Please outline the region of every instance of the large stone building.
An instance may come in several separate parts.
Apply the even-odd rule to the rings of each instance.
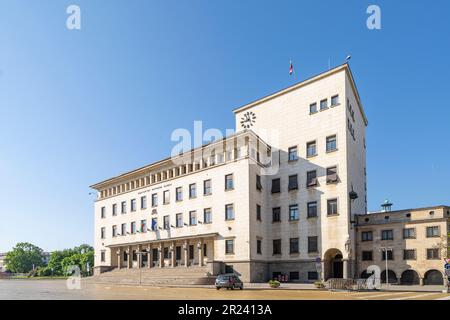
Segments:
[[[381,271],[381,281],[386,283],[386,268],[388,281],[393,283],[408,284],[443,284],[446,279],[444,275],[444,259],[449,257],[448,236],[450,232],[450,207],[441,206],[402,210],[390,211],[389,206],[380,212],[357,216],[356,222],[357,236],[357,275],[363,278],[367,277],[367,268],[372,265],[377,265]]]
[[[366,213],[366,154],[365,129],[368,123],[349,66],[345,64],[243,106],[234,110],[236,122],[236,134],[93,185],[99,194],[95,202],[95,264],[97,273],[114,268],[149,268],[202,267],[213,274],[232,271],[239,273],[244,281],[264,281],[282,274],[294,281],[313,281],[321,277],[354,277],[358,269],[356,265],[355,213]]]

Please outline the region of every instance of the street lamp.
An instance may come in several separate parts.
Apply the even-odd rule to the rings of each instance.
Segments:
[[[379,248],[381,252],[384,252],[385,261],[386,273],[386,284],[387,288],[389,286],[388,275],[388,259],[387,252],[390,251],[392,252],[393,249],[390,247],[381,247]]]

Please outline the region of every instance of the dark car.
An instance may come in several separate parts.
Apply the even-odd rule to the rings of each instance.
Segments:
[[[236,274],[221,274],[223,275],[218,275],[215,282],[216,289],[218,290],[221,288],[233,289],[238,288],[241,290],[243,289],[243,283]]]

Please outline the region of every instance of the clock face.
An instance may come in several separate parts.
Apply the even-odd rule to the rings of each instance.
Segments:
[[[256,120],[256,115],[251,111],[249,111],[245,113],[241,119],[241,125],[244,129],[248,129],[253,126]]]

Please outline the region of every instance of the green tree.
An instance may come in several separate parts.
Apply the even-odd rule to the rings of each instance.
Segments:
[[[25,273],[30,272],[35,266],[35,268],[43,265],[43,250],[40,248],[30,243],[23,242],[16,244],[13,250],[7,253],[5,261],[7,270],[16,273]]]

